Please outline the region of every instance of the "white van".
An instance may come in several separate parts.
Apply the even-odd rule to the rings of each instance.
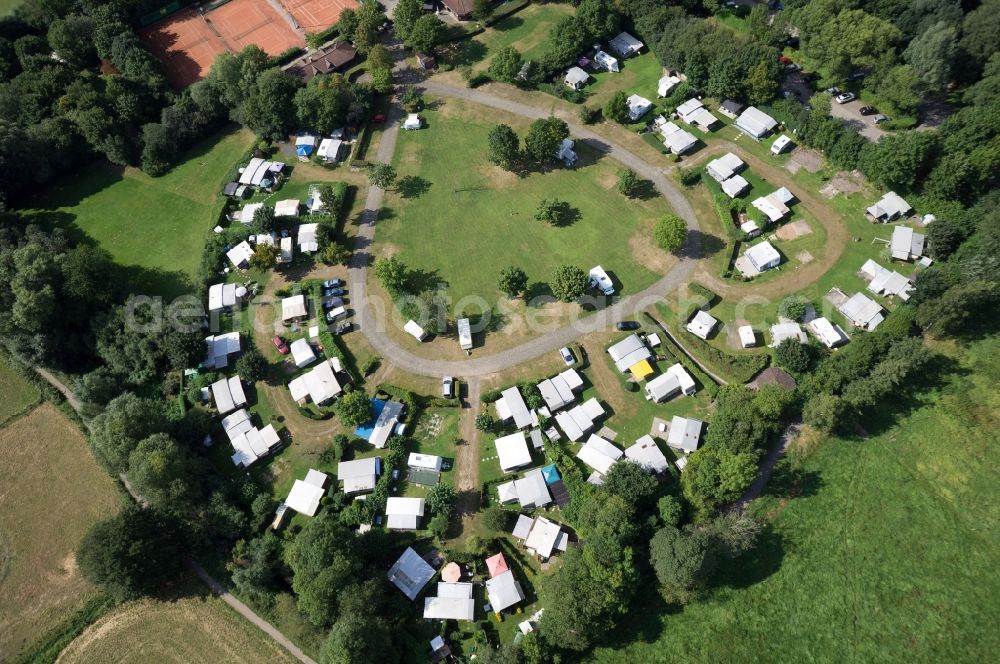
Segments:
[[[403,329],[419,341],[422,342],[427,338],[427,334],[414,320],[410,320],[404,325]]]

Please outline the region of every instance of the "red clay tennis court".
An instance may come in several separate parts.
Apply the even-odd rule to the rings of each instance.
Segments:
[[[225,43],[210,27],[194,8],[186,8],[159,22],[140,31],[139,36],[147,45],[152,53],[162,64],[165,74],[174,86],[182,88],[204,77],[208,72],[216,56],[227,50]]]
[[[358,9],[359,3],[355,0],[279,0],[284,7],[289,11],[304,31],[313,33],[322,32],[337,22],[342,11],[346,9]]]
[[[295,46],[304,46],[304,39],[295,32],[286,20],[264,0],[233,0],[207,13],[206,18],[219,33],[229,48],[235,52],[251,44],[256,44],[271,56],[275,56]]]

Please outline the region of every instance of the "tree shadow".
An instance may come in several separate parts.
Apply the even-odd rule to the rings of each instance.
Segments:
[[[556,300],[550,286],[547,282],[538,281],[529,284],[526,289],[524,294],[524,298],[528,307],[537,308]]]
[[[555,217],[551,224],[556,227],[568,227],[582,219],[582,215],[579,209],[571,205],[565,201],[558,201],[555,206],[554,213]]]
[[[432,183],[428,180],[420,176],[412,175],[408,175],[399,179],[397,183],[397,189],[403,199],[417,198],[429,191]]]
[[[428,290],[432,290],[445,289],[449,286],[448,282],[441,277],[438,270],[426,270],[419,268],[407,269],[406,281],[409,292],[414,293],[422,293]]]
[[[748,588],[768,578],[779,570],[783,562],[785,551],[784,537],[770,526],[766,526],[760,533],[753,548],[740,556],[733,564],[721,564],[718,569],[716,580],[713,586],[717,587],[726,586],[737,589]]]
[[[467,39],[457,43],[447,55],[452,64],[456,66],[462,66],[471,65],[480,62],[486,57],[488,50],[486,46],[482,43],[473,39]]]
[[[639,181],[629,195],[629,198],[645,201],[654,199],[661,195],[651,181],[643,179]]]
[[[692,258],[706,258],[712,256],[726,248],[727,244],[724,240],[714,235],[698,230],[689,230],[687,240],[682,248],[677,252],[680,256]]]

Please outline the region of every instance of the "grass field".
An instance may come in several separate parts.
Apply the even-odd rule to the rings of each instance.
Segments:
[[[95,589],[76,571],[75,552],[79,541],[93,522],[116,511],[118,499],[111,480],[95,463],[79,430],[52,406],[45,404],[0,430],[0,654],[16,653],[31,645],[87,601]]]
[[[586,102],[590,106],[602,106],[618,91],[623,91],[630,95],[637,94],[656,103],[657,97],[657,84],[662,74],[663,69],[656,57],[647,50],[640,55],[620,61],[621,72],[591,71],[592,81],[582,90],[589,95]],[[642,126],[655,115],[651,112],[641,120],[645,121],[631,125],[637,127]]]
[[[192,148],[178,166],[161,178],[152,178],[134,168],[122,168],[102,163],[50,186],[28,203],[28,214],[41,223],[56,225],[96,243],[108,251],[118,263],[129,269],[128,281],[133,291],[175,297],[187,291],[199,265],[205,237],[210,233],[222,204],[221,188],[227,175],[253,140],[249,131],[239,130],[213,135]]]
[[[41,395],[37,388],[14,371],[7,363],[0,361],[0,392],[3,396],[3,400],[0,404],[0,425],[14,417],[24,412],[39,401]]]
[[[144,600],[127,603],[110,612],[85,631],[64,650],[58,661],[66,664],[115,662],[119,664],[156,662],[160,664],[212,664],[219,662],[252,664],[291,663],[297,661],[276,643],[219,599],[202,593],[202,588],[192,579],[186,597],[168,601]]]
[[[13,13],[13,12],[20,3],[21,5],[21,0],[0,0],[0,16],[6,16]]]
[[[498,50],[512,45],[522,56],[524,60],[536,60],[545,52],[548,35],[558,21],[573,14],[573,9],[569,5],[555,4],[534,4],[510,16],[505,17],[477,36],[460,44],[455,59],[458,64],[475,64],[475,70],[485,70]]]
[[[893,400],[901,419],[894,425],[886,415],[863,422],[873,437],[866,440],[846,438],[823,441],[813,451],[793,449],[791,457],[781,463],[766,495],[753,510],[770,525],[755,556],[732,567],[720,588],[688,607],[665,606],[652,587],[643,590],[621,633],[592,656],[592,662],[714,662],[777,661],[790,662],[989,662],[1000,646],[997,566],[1000,562],[1000,511],[996,479],[1000,456],[1000,338],[993,337],[960,354],[943,387]]]

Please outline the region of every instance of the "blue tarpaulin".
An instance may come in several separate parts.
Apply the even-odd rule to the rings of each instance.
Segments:
[[[373,432],[375,424],[387,401],[376,399],[371,399],[374,415],[373,419],[369,422],[355,429],[354,435],[364,440],[369,440],[371,435]]]
[[[297,145],[296,148],[297,155],[307,157],[311,155],[313,151],[313,146],[304,144],[300,145]]]
[[[542,475],[547,485],[553,484],[561,479],[558,471],[554,463],[542,468]]]

